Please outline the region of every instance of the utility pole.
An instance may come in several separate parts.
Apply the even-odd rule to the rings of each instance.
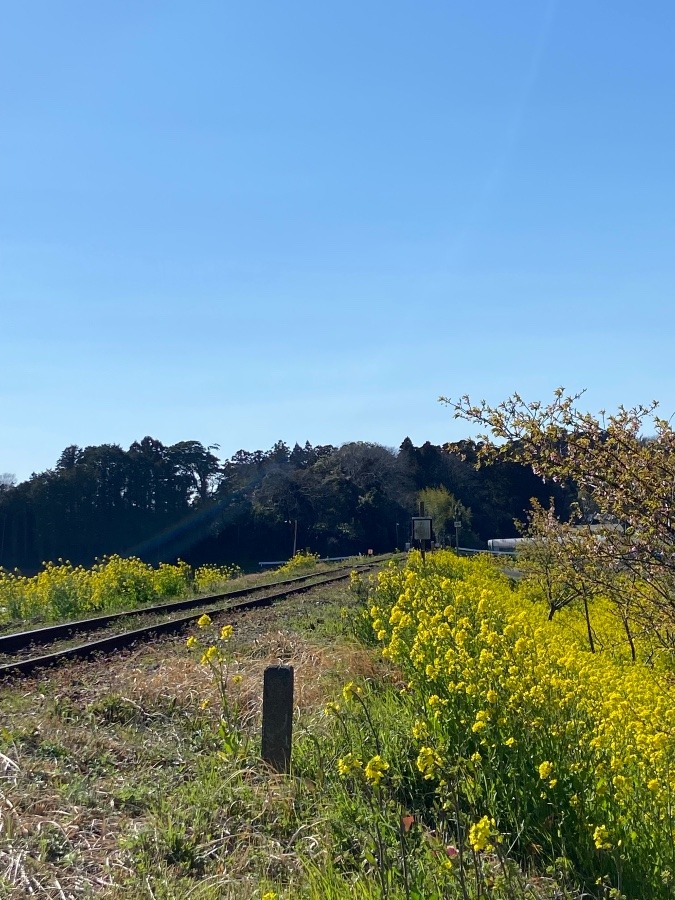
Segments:
[[[298,520],[297,518],[284,520],[285,524],[289,524],[293,526],[293,548],[292,557],[296,556],[297,544],[297,540]]]

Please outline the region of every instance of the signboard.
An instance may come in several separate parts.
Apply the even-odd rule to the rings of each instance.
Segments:
[[[412,517],[412,535],[414,541],[431,541],[432,537],[432,521],[431,517]]]

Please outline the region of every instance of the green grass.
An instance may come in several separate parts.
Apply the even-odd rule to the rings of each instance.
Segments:
[[[299,554],[284,566],[245,574],[236,566],[201,566],[193,571],[183,562],[173,565],[163,564],[156,568],[137,559],[116,557],[107,558],[90,569],[72,566],[69,562],[48,563],[39,574],[27,578],[16,572],[10,573],[0,567],[0,634],[96,616],[108,612],[143,610],[148,606],[170,601],[246,588],[262,587],[291,577],[329,574],[338,568],[363,563],[365,559],[357,557],[338,563],[320,561],[315,555]],[[384,557],[374,557],[371,561],[381,561]]]
[[[228,686],[232,725],[227,729],[220,720],[218,692],[207,667],[179,641],[165,640],[98,662],[72,664],[13,684],[0,685],[0,810],[0,897],[77,897],[258,900],[271,892],[280,898],[450,900],[571,897],[545,872],[527,877],[503,854],[472,854],[464,847],[461,865],[446,850],[459,842],[451,800],[442,816],[433,807],[429,786],[415,766],[410,747],[411,712],[398,673],[380,658],[369,642],[364,618],[365,584],[321,588],[284,604],[243,616],[229,645]],[[292,773],[287,776],[270,772],[259,759],[262,676],[267,664],[293,664],[296,687]],[[360,773],[341,778],[337,762],[351,752],[366,761],[379,754],[391,764],[380,784],[369,783]],[[346,703],[341,688],[351,680],[362,690]],[[404,816],[415,817],[406,831],[401,825]],[[327,714],[326,706],[335,701],[341,708]]]

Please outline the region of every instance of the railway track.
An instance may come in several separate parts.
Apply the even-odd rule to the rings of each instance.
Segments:
[[[176,601],[135,610],[111,614],[0,636],[0,659],[10,660],[0,664],[0,679],[28,674],[38,669],[54,665],[66,660],[82,659],[98,653],[107,653],[126,648],[159,635],[178,633],[196,621],[205,612],[209,614],[236,613],[269,605],[286,597],[348,578],[352,570],[363,571],[375,568],[378,562],[347,567],[326,575],[309,574],[289,579],[212,595]],[[100,634],[81,643],[71,643],[79,635],[95,635]],[[143,619],[150,624],[139,624]]]

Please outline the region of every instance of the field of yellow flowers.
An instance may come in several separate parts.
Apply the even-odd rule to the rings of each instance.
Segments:
[[[353,574],[350,589],[338,584],[234,625],[204,614],[188,636],[83,666],[51,670],[33,680],[1,686],[0,705],[9,712],[0,728],[0,778],[9,810],[0,838],[0,895],[35,884],[80,896],[85,877],[93,895],[105,883],[106,896],[266,900],[673,900],[674,679],[670,657],[636,635],[635,660],[615,604],[596,599],[588,605],[596,652],[590,652],[584,610],[567,607],[548,622],[548,607],[534,583],[509,581],[489,559],[466,560],[441,550],[422,559],[415,553],[373,575]],[[263,670],[280,662],[293,664],[296,688],[291,773],[272,773],[259,757]],[[102,806],[107,810],[105,842],[100,836]],[[64,564],[59,577],[82,578]]]
[[[571,607],[549,622],[546,609],[527,582],[517,587],[488,559],[462,559],[441,550],[423,560],[414,552],[404,568],[392,565],[379,574],[368,604],[372,626],[383,653],[402,672],[415,713],[410,737],[418,771],[432,792],[429,815],[450,815],[463,829],[474,852],[502,847],[526,865],[567,867],[587,885],[604,885],[608,896],[663,898],[675,896],[675,679],[667,657],[642,654],[633,662],[620,623],[614,621],[610,607],[597,600],[590,613],[600,651],[589,651],[582,612]]]
[[[47,562],[37,575],[29,577],[0,568],[0,625],[27,622],[53,621],[112,610],[131,609],[167,598],[176,598],[217,591],[229,580],[242,573],[236,566],[202,566],[193,571],[185,562],[179,561],[176,565],[162,563],[156,568],[136,558],[125,558],[116,555],[105,558],[89,569],[73,565],[67,561]]]

